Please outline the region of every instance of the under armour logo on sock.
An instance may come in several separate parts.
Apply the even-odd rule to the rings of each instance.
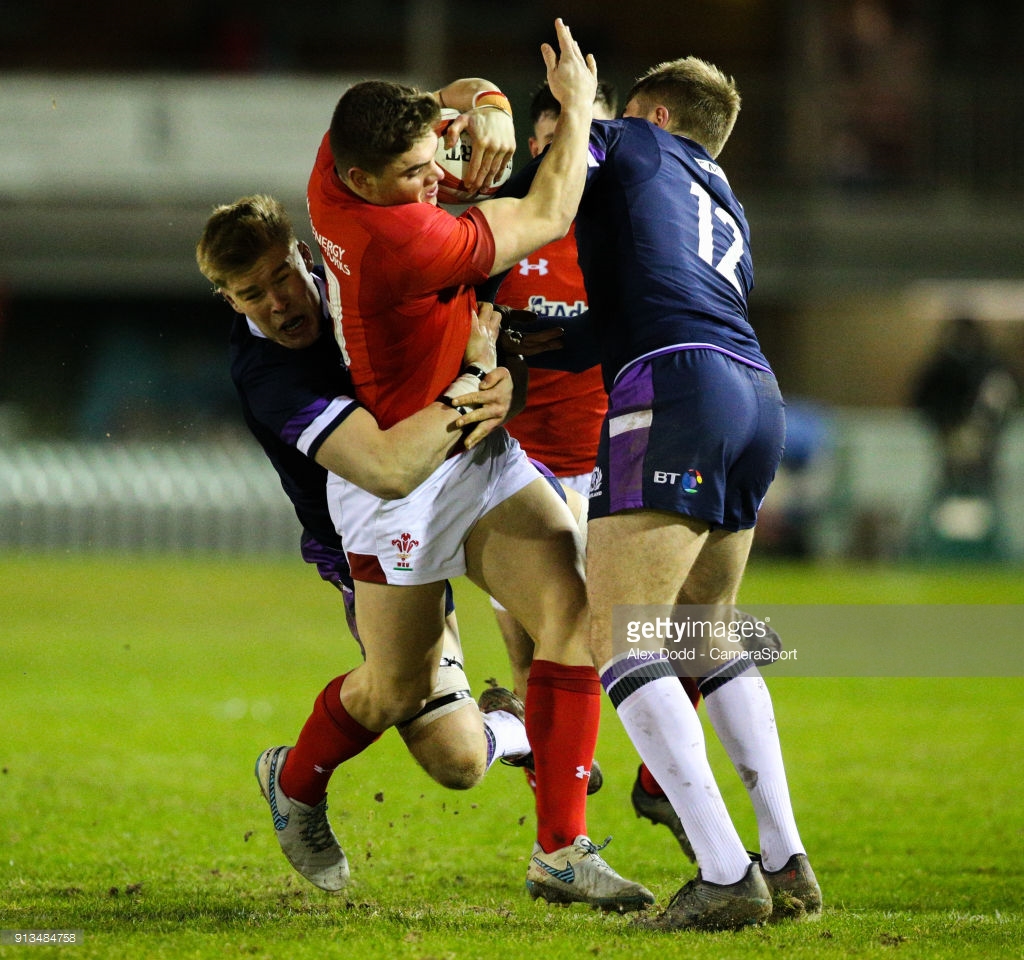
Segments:
[[[575,775],[577,779],[588,779],[590,776],[590,771],[583,766],[581,765],[576,767],[576,773]]]

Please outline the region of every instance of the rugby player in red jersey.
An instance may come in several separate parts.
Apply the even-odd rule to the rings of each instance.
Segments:
[[[429,692],[443,630],[444,581],[464,574],[504,605],[536,641],[527,688],[526,727],[535,758],[537,837],[526,877],[530,893],[551,901],[579,901],[618,911],[641,909],[654,901],[649,890],[616,874],[587,835],[586,791],[599,724],[601,689],[589,650],[586,594],[578,528],[566,506],[504,430],[496,430],[471,451],[454,454],[407,499],[386,502],[341,479],[331,479],[330,501],[356,583],[356,611],[366,652],[365,663],[348,674],[337,698],[356,754],[389,726],[418,711]],[[309,181],[307,197],[313,231],[323,256],[336,332],[359,399],[384,429],[437,399],[460,375],[471,386],[484,370],[464,366],[469,326],[476,304],[473,285],[512,266],[531,251],[566,234],[572,222],[585,179],[587,140],[596,85],[596,63],[582,54],[566,25],[556,20],[559,50],[542,45],[548,83],[563,107],[552,144],[526,197],[494,199],[457,217],[435,206],[441,171],[435,162],[438,99],[397,84],[372,80],[354,86],[339,100]],[[481,107],[503,114],[500,94]]]

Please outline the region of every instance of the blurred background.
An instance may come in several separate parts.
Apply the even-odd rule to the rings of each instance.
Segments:
[[[274,474],[242,426],[225,361],[230,314],[194,268],[193,246],[212,206],[260,190],[280,196],[303,228],[304,188],[316,149],[337,99],[351,81],[390,76],[433,89],[458,76],[486,76],[512,98],[524,162],[529,96],[544,74],[538,47],[560,15],[623,95],[637,75],[658,61],[695,53],[736,76],[745,105],[722,159],[751,223],[756,281],[750,315],[790,403],[790,435],[783,469],[767,500],[756,548],[765,554],[809,558],[997,560],[1024,559],[1024,429],[1018,403],[1024,355],[1024,5],[1006,0],[707,0],[561,1],[349,0],[183,0],[157,5],[101,0],[90,3],[0,4],[0,548],[293,550],[298,528]]]

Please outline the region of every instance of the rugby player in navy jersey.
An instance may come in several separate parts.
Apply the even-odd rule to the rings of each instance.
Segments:
[[[500,366],[484,377],[473,394],[454,384],[447,394],[458,399],[460,409],[438,401],[385,431],[352,396],[351,384],[332,330],[322,274],[314,268],[310,248],[298,240],[282,204],[267,196],[250,196],[213,210],[195,252],[200,269],[237,314],[231,333],[231,371],[246,422],[274,466],[302,524],[301,555],[343,593],[350,629],[359,640],[353,613],[353,586],[343,548],[329,513],[326,492],[328,469],[388,498],[401,498],[416,487],[460,444],[471,448],[506,418],[512,394],[510,373]],[[289,860],[304,877],[327,891],[341,889],[348,877],[347,861],[327,821],[325,780],[336,765],[337,742],[346,738],[332,707],[341,678],[334,678],[319,697],[295,746],[268,749],[257,763],[257,777],[273,812],[278,839]],[[520,756],[530,751],[521,719],[499,708],[482,717],[469,693],[450,591],[445,641],[431,697],[420,712],[398,727],[411,753],[437,782],[462,790],[476,784],[493,761],[504,756]],[[466,358],[494,368],[490,331],[479,321]],[[303,772],[316,769],[320,775],[304,777]]]
[[[613,609],[619,605],[698,605],[723,620],[733,615],[760,505],[780,461],[786,432],[782,396],[746,314],[753,275],[747,218],[716,159],[734,127],[741,101],[733,81],[709,63],[691,57],[655,66],[632,86],[621,119],[592,123],[588,182],[575,220],[579,257],[600,346],[609,406],[591,486],[587,560],[592,649],[604,686],[635,746],[676,810],[697,858],[700,873],[679,891],[663,914],[639,922],[660,929],[721,929],[761,922],[773,914],[811,916],[821,913],[821,895],[795,823],[770,696],[751,658],[726,659],[697,678],[711,722],[747,788],[756,813],[761,853],[752,860],[736,831],[709,765],[700,722],[679,680],[679,665],[658,649],[641,658],[613,633]]]

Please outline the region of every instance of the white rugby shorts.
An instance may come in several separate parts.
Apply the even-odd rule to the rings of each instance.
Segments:
[[[466,573],[464,543],[477,520],[541,476],[517,443],[504,429],[497,429],[473,449],[449,458],[405,499],[383,500],[336,475],[328,474],[327,493],[332,519],[345,547],[353,580],[396,585],[418,585],[459,577]]]

